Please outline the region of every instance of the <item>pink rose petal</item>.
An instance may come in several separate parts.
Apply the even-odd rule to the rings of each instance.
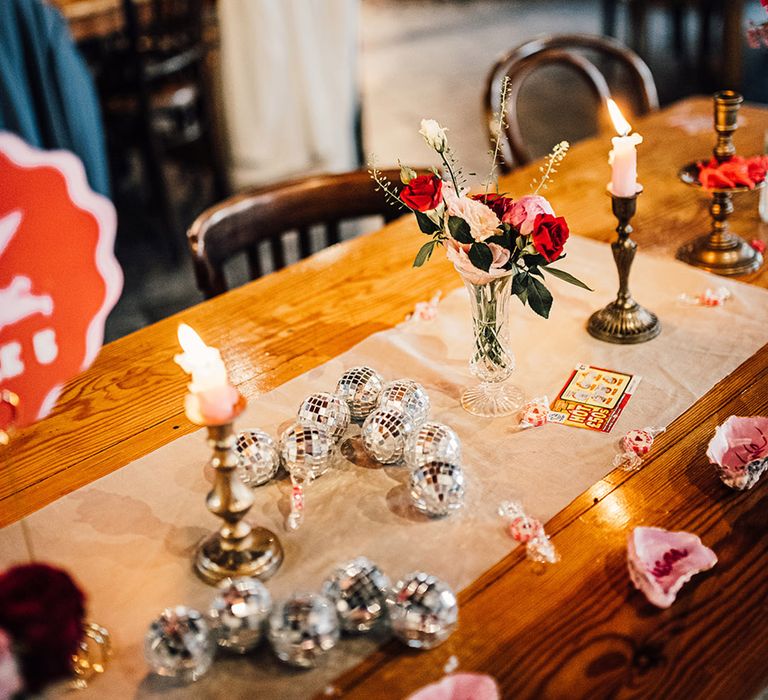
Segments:
[[[708,445],[707,458],[715,466],[722,481],[731,488],[741,490],[753,488],[768,465],[768,418],[759,416],[748,417],[730,416],[724,423],[716,428],[715,434]]]
[[[468,673],[447,674],[441,681],[427,685],[408,696],[407,700],[499,700],[501,696],[498,686],[494,678],[486,674]]]
[[[640,590],[653,605],[662,608],[667,608],[673,603],[682,586],[696,574],[709,569],[715,565],[717,558],[713,551],[704,545],[698,536],[682,531],[674,532],[654,527],[636,527],[628,537],[627,559],[629,575],[636,588]]]

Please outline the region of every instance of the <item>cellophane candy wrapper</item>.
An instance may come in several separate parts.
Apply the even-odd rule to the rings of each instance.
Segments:
[[[739,490],[752,489],[768,466],[768,418],[759,416],[746,417],[730,416],[724,423],[716,428],[715,434],[709,443],[706,456],[715,467],[722,481],[731,488]]]
[[[643,459],[649,452],[653,444],[655,437],[665,431],[665,427],[647,427],[642,429],[635,429],[631,430],[623,436],[619,442],[620,452],[614,457],[613,464],[614,468],[622,468],[629,471],[638,470],[642,465]]]
[[[504,501],[499,505],[498,514],[505,520],[507,531],[514,540],[526,546],[526,553],[528,558],[536,563],[549,564],[556,563],[560,558],[556,549],[545,532],[543,524],[538,520],[528,515],[518,501]]]
[[[714,552],[703,544],[697,535],[681,531],[675,532],[655,527],[637,527],[629,535],[627,549],[627,559],[629,575],[635,587],[645,595],[649,602],[660,608],[667,608],[673,603],[682,586],[696,574],[711,568],[717,563],[717,557]]]
[[[697,305],[710,307],[721,306],[732,297],[731,292],[725,287],[720,287],[714,290],[708,288],[703,292],[697,295],[682,294],[678,297],[680,302],[691,305]]]
[[[534,398],[523,405],[520,414],[520,422],[519,427],[523,429],[534,427],[539,427],[547,423],[550,409],[548,400],[546,396]]]

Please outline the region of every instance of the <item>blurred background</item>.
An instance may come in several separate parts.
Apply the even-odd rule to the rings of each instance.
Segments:
[[[18,63],[23,71],[3,80],[14,88],[0,102],[2,125],[45,147],[69,147],[84,158],[92,186],[112,198],[118,211],[117,255],[125,271],[126,288],[106,327],[109,341],[201,301],[185,233],[200,212],[234,194],[317,173],[342,172],[364,167],[373,152],[380,167],[395,166],[397,157],[414,166],[432,164],[418,131],[420,118],[434,118],[449,129],[452,143],[467,172],[487,172],[486,82],[497,57],[538,36],[577,33],[613,37],[640,56],[650,67],[662,106],[687,95],[727,88],[740,90],[748,101],[768,103],[768,49],[751,49],[746,37],[747,24],[768,19],[757,0],[52,0],[2,0],[0,59]],[[561,139],[575,141],[596,132],[599,114],[588,86],[570,67],[545,64],[523,82],[516,115],[531,155],[542,155]],[[631,115],[635,86],[599,56],[593,59]],[[286,263],[308,252],[298,238],[285,244]],[[231,270],[230,285],[244,281],[252,272],[243,263]],[[282,265],[267,249],[258,273]],[[341,228],[341,239],[365,232],[366,224]],[[95,106],[87,108],[90,84]]]

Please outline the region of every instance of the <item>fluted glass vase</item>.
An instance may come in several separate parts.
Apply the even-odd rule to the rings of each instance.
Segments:
[[[515,368],[515,358],[510,346],[509,309],[511,294],[512,274],[481,284],[476,284],[462,277],[470,297],[473,331],[473,349],[469,364],[472,375],[480,381],[478,385],[465,389],[461,399],[462,407],[471,414],[486,417],[509,415],[520,411],[524,401],[524,392],[507,381]]]

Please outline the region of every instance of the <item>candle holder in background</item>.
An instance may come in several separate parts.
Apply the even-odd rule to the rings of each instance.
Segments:
[[[633,230],[629,222],[635,213],[637,198],[641,192],[637,192],[633,197],[621,197],[611,194],[612,202],[612,210],[618,221],[618,239],[611,246],[619,277],[619,291],[615,300],[591,316],[587,326],[589,334],[600,340],[620,344],[634,344],[648,341],[657,336],[662,328],[657,316],[637,303],[631,295],[628,284],[631,266],[635,256],[637,244],[630,236]]]
[[[238,460],[233,422],[243,411],[246,403],[244,397],[240,396],[229,422],[213,425],[195,420],[196,424],[207,427],[208,433],[208,444],[213,449],[210,464],[214,471],[214,484],[206,499],[208,510],[224,521],[218,531],[205,538],[198,548],[195,559],[195,571],[206,583],[215,584],[226,578],[248,576],[266,580],[276,572],[283,560],[283,548],[277,536],[265,528],[251,526],[244,518],[254,502],[252,491],[240,480],[236,470]]]
[[[731,188],[714,188],[709,190],[712,195],[710,210],[712,225],[710,232],[684,244],[677,252],[677,258],[689,264],[717,274],[726,276],[741,275],[756,271],[763,265],[763,256],[745,240],[729,231],[728,219],[734,210],[732,194],[751,191],[745,185]],[[714,94],[714,124],[718,140],[712,152],[719,163],[730,160],[736,153],[732,137],[737,128],[738,112],[744,97],[733,91],[722,91]],[[686,165],[679,172],[679,178],[687,185],[700,188],[698,163],[694,162]],[[765,182],[756,184],[755,189],[763,188]]]

